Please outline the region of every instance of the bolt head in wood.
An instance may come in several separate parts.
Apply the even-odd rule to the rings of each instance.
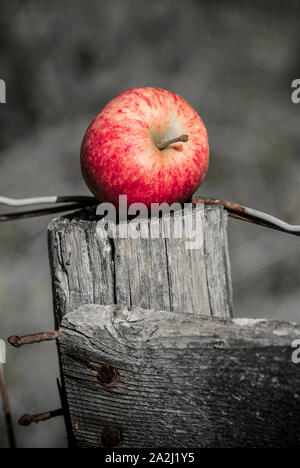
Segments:
[[[103,446],[107,448],[115,448],[120,447],[121,441],[121,434],[120,430],[116,427],[112,425],[105,425],[102,432],[101,437],[101,441]]]
[[[97,372],[97,377],[98,381],[106,387],[111,387],[116,385],[119,380],[119,373],[117,369],[107,364],[101,364],[98,369]]]

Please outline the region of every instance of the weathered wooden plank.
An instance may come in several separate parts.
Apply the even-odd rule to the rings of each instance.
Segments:
[[[291,340],[300,337],[300,325],[259,320],[211,318],[199,317],[191,314],[133,308],[129,310],[112,306],[86,305],[65,316],[60,330],[59,343],[61,361],[70,414],[78,447],[98,447],[118,445],[125,447],[298,447],[300,443],[300,367],[291,362]],[[118,443],[118,430],[122,440]]]
[[[210,222],[205,224],[205,230],[204,235],[205,241],[206,263],[207,276],[208,294],[210,302],[210,308],[213,316],[230,317],[232,314],[232,289],[230,263],[228,249],[227,240],[225,243],[223,236],[220,236],[223,226],[223,220],[216,210],[210,213]],[[220,294],[219,291],[227,291],[227,294]]]
[[[226,224],[227,226],[227,215],[223,208],[218,206],[204,208],[204,204],[182,211],[176,212],[174,216],[164,214],[161,218],[140,220],[126,225],[134,233],[134,237],[124,238],[120,236],[113,238],[108,235],[112,226],[106,231],[105,226],[100,224],[93,211],[87,210],[56,219],[49,225],[48,234],[56,323],[59,324],[64,315],[75,308],[86,303],[132,305],[163,310],[182,311],[189,313],[213,316],[232,316],[232,297],[230,267],[228,257]],[[183,235],[177,239],[173,232],[174,222],[183,225]],[[195,220],[197,224],[197,243],[189,241],[194,235]],[[158,238],[153,238],[156,226],[160,231]],[[152,238],[144,238],[147,232],[152,234]],[[165,236],[170,229],[171,237]]]
[[[108,304],[114,302],[114,268],[112,246],[109,240],[101,238],[95,234],[96,221],[89,214],[88,210],[76,214],[59,218],[51,223],[48,229],[48,239],[53,295],[55,319],[57,326],[60,322],[62,317],[69,311],[81,304],[92,303]]]

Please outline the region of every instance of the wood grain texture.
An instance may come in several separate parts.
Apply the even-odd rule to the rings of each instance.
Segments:
[[[161,218],[140,220],[121,224],[119,228],[131,229],[131,236],[127,238],[109,236],[113,229],[112,223],[99,223],[94,211],[88,209],[53,220],[48,229],[49,250],[52,278],[55,315],[57,327],[65,314],[83,304],[94,303],[104,305],[114,303],[121,305],[176,311],[211,316],[223,316],[228,317],[232,315],[232,296],[230,267],[227,243],[227,213],[220,206],[208,207],[200,204],[193,208],[178,212],[173,216],[165,214]],[[174,232],[174,226],[183,226],[183,235],[179,239]],[[197,223],[197,238],[193,241],[195,223]],[[153,238],[144,238],[150,231]],[[159,236],[154,238],[157,231]],[[166,236],[169,231],[171,236]]]
[[[186,313],[149,310],[138,308],[127,309],[114,306],[86,305],[66,315],[62,323],[59,338],[59,348],[70,414],[76,440],[79,447],[103,447],[103,443],[126,447],[298,447],[300,443],[300,367],[291,362],[291,341],[300,337],[300,325],[295,324],[242,319],[229,319],[201,317]],[[97,372],[105,366],[116,376],[113,386],[107,386]],[[118,444],[118,437],[112,437],[110,441],[102,434],[107,427],[121,434],[122,442]]]

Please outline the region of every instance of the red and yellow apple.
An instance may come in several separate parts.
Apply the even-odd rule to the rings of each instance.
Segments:
[[[136,202],[144,203],[149,209],[152,203],[170,203],[187,201],[201,184],[207,172],[209,160],[209,148],[206,127],[197,112],[179,95],[163,89],[148,87],[127,90],[109,102],[90,125],[84,137],[81,149],[81,165],[83,176],[90,190],[100,202],[111,202],[118,208],[119,195],[127,195],[127,201],[129,205]]]

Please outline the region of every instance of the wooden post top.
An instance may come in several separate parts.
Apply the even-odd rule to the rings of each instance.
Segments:
[[[119,231],[114,231],[114,223],[101,220],[95,216],[95,210],[88,209],[53,220],[49,226],[49,250],[53,284],[53,289],[56,320],[57,325],[66,313],[83,304],[89,303],[126,305],[163,310],[182,311],[199,315],[231,317],[232,313],[232,298],[231,277],[227,241],[227,214],[221,206],[207,206],[200,204],[172,214],[164,214],[160,217],[131,221],[118,225]]]

